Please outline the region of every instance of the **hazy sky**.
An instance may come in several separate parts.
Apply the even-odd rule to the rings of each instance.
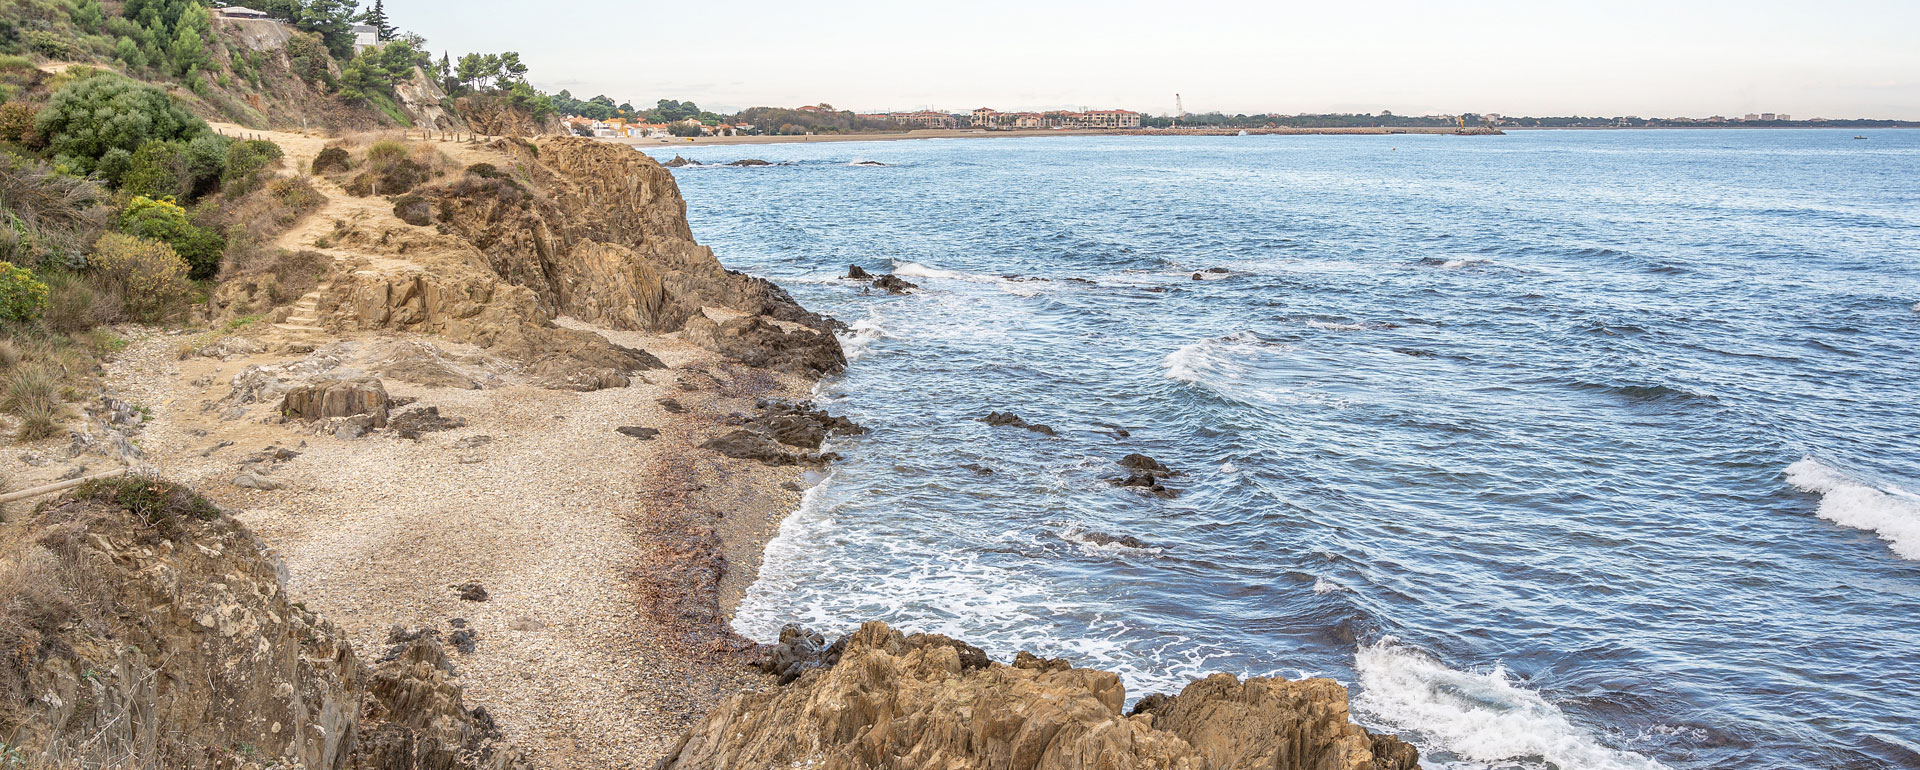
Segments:
[[[654,2],[582,0],[536,3],[502,0],[386,0],[395,25],[425,35],[436,52],[519,50],[537,87],[648,105],[661,98],[690,99],[713,111],[819,103],[858,110],[1115,107],[1165,114],[1181,92],[1188,112],[1357,112],[1676,116],[1784,112],[1797,117],[1882,117],[1920,119],[1920,0],[1796,2],[1512,2],[1377,0],[1362,3],[1310,2],[976,0],[965,4],[865,0]]]

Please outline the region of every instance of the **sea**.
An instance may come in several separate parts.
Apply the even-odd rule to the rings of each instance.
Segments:
[[[790,622],[835,635],[870,619],[967,640],[1003,661],[1020,649],[1120,673],[1133,699],[1209,675],[1329,677],[1348,686],[1357,722],[1404,736],[1436,768],[1920,768],[1920,130],[1521,131],[1502,136],[1056,137],[640,148],[662,161],[679,154],[703,164],[675,170],[694,232],[727,266],[774,279],[807,307],[844,321],[848,370],[819,384],[817,402],[872,429],[828,447],[841,455],[784,523],[733,623],[745,635],[770,642]],[[1116,484],[1133,452],[1170,467],[1166,498]],[[918,284],[903,296],[844,278],[850,265]],[[1054,434],[982,422],[992,412],[1012,412]]]

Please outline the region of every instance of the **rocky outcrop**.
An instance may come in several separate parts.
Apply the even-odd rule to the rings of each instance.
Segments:
[[[260,543],[245,527],[185,489],[154,479],[130,477],[85,485],[75,494],[8,526],[19,528],[0,557],[0,735],[29,762],[42,758],[48,767],[299,768],[350,770],[519,770],[530,767],[517,751],[502,745],[485,714],[467,710],[438,649],[419,649],[375,668],[362,662],[338,628],[288,597]]]
[[[829,436],[848,436],[866,434],[868,430],[843,417],[837,417],[809,405],[773,400],[763,400],[756,403],[757,415],[751,418],[735,413],[728,422],[743,427],[702,443],[702,447],[733,458],[754,460],[770,465],[823,465],[839,458],[834,453],[817,453]]]
[[[690,338],[717,351],[759,365],[813,374],[837,371],[845,364],[830,320],[801,308],[786,292],[768,281],[725,269],[709,249],[695,243],[685,217],[685,207],[671,173],[646,156],[623,146],[564,136],[530,144],[502,141],[494,149],[514,155],[526,180],[467,178],[420,191],[435,202],[437,222],[484,254],[491,272],[510,284],[528,289],[538,310],[550,317],[561,314],[613,328],[660,332],[680,331],[710,307],[729,317],[721,322],[710,318]]]
[[[817,636],[793,631],[771,655],[791,685],[731,696],[692,729],[660,764],[661,770],[705,770],[711,768],[815,767],[824,770],[1006,768],[1010,770],[1073,770],[1155,768],[1190,770],[1412,770],[1418,767],[1418,752],[1397,738],[1371,733],[1349,721],[1346,689],[1331,680],[1238,679],[1220,674],[1189,685],[1180,695],[1148,698],[1130,715],[1122,712],[1126,692],[1117,675],[1022,654],[1010,665],[989,661],[975,648],[939,635],[905,635],[872,621],[850,636],[823,649]]]
[[[587,389],[625,386],[635,372],[661,364],[641,351],[614,346],[598,335],[555,325],[560,315],[612,329],[660,333],[681,332],[697,344],[750,365],[815,376],[845,368],[833,321],[807,311],[771,282],[724,269],[711,251],[694,242],[673,175],[648,157],[625,147],[580,138],[555,138],[536,143],[501,139],[489,145],[500,161],[471,167],[466,174],[413,190],[395,206],[409,221],[364,215],[338,222],[329,238],[335,247],[355,255],[342,261],[315,301],[318,324],[330,331],[377,330],[424,333],[485,348],[491,354],[526,362],[555,387]]]

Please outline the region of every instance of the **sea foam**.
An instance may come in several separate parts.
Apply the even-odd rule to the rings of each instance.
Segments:
[[[859,359],[875,341],[888,337],[888,333],[872,317],[857,320],[850,325],[846,331],[836,335],[842,347],[845,358],[849,364]]]
[[[1821,518],[1845,526],[1874,532],[1887,542],[1894,553],[1903,559],[1920,560],[1920,501],[1903,493],[1884,491],[1852,479],[1840,471],[1809,457],[1789,465],[1784,472],[1788,482],[1800,491],[1819,494],[1823,497],[1816,514]]]
[[[1556,767],[1565,770],[1665,770],[1663,764],[1638,754],[1604,746],[1537,692],[1518,686],[1500,666],[1482,674],[1453,670],[1425,653],[1401,645],[1391,637],[1358,649],[1355,666],[1361,691],[1354,701],[1357,712],[1414,734],[1411,739],[1429,751],[1440,749],[1472,762],[1500,767]]]

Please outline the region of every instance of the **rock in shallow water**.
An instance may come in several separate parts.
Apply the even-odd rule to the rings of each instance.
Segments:
[[[1016,414],[1009,412],[992,412],[986,417],[980,420],[986,424],[997,427],[1004,426],[1021,428],[1048,436],[1056,436],[1057,432],[1049,426],[1044,424],[1031,424]]]

